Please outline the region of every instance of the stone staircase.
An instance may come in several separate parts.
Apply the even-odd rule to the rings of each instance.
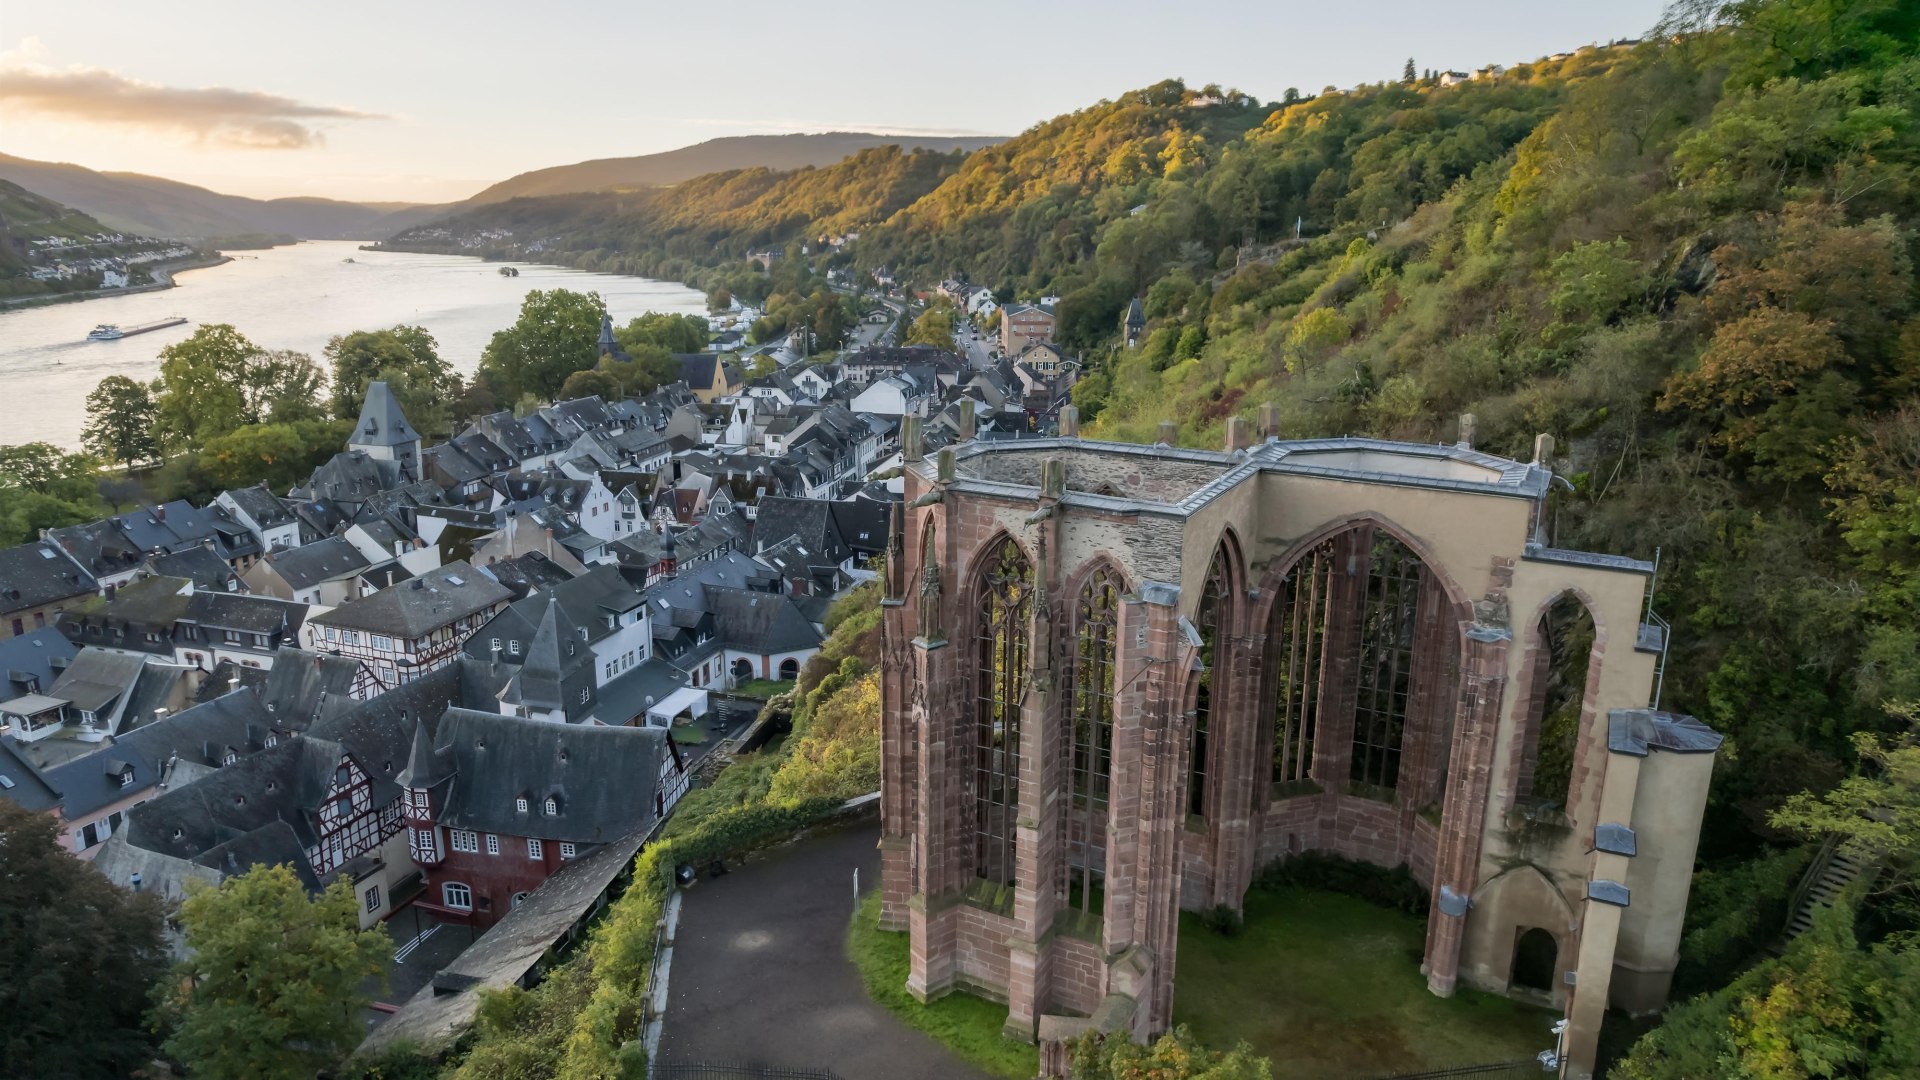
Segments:
[[[1831,907],[1839,893],[1871,867],[1839,851],[1839,837],[1833,836],[1824,841],[1789,903],[1787,926],[1782,940],[1791,940],[1810,928],[1819,909]]]

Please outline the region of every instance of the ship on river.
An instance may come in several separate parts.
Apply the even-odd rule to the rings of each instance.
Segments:
[[[189,321],[183,317],[176,316],[147,323],[125,327],[114,324],[98,324],[87,336],[89,340],[103,341],[116,340],[126,337],[185,324]]]

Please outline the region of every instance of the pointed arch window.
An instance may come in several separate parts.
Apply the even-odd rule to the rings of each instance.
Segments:
[[[1311,780],[1315,741],[1322,705],[1327,628],[1334,584],[1335,544],[1329,539],[1305,554],[1282,579],[1269,621],[1269,664],[1274,690],[1274,735],[1271,778],[1277,796]]]
[[[1104,565],[1090,574],[1077,597],[1072,682],[1071,772],[1073,789],[1068,805],[1069,899],[1082,912],[1099,912],[1098,894],[1104,878],[1106,827],[1110,787],[1115,679],[1115,636],[1122,585],[1118,575]]]
[[[1203,666],[1195,699],[1194,718],[1190,740],[1190,753],[1188,814],[1204,817],[1206,805],[1211,714],[1214,710],[1214,678],[1219,627],[1228,619],[1231,600],[1225,546],[1217,549],[1208,571],[1195,621],[1202,643],[1200,659]]]
[[[1413,656],[1423,566],[1419,557],[1397,539],[1379,530],[1369,549],[1365,590],[1361,602],[1360,645],[1357,667],[1355,710],[1349,780],[1377,792],[1390,792],[1397,787],[1413,672]]]
[[[976,590],[974,609],[978,612],[976,642],[975,809],[975,871],[979,877],[1000,884],[1012,883],[1016,874],[1016,821],[1019,811],[1020,722],[1029,647],[1029,619],[1033,582],[1031,565],[1017,545],[1005,539],[989,557]]]

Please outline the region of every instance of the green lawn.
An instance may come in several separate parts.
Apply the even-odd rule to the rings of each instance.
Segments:
[[[685,745],[696,745],[703,744],[708,741],[708,733],[696,726],[690,725],[681,725],[670,728],[670,737],[675,743]]]
[[[977,1068],[1008,1080],[1030,1080],[1039,1072],[1036,1047],[1003,1038],[1000,1033],[1008,1017],[1005,1006],[960,992],[951,993],[923,1006],[904,989],[910,966],[908,935],[878,930],[880,895],[877,888],[866,897],[855,914],[847,942],[847,954],[860,973],[868,994],[909,1026],[922,1031]]]
[[[1320,1080],[1531,1058],[1552,1043],[1549,1028],[1558,1014],[1462,988],[1449,1000],[1431,995],[1419,970],[1425,926],[1414,918],[1343,895],[1287,887],[1248,893],[1245,931],[1231,938],[1207,929],[1192,913],[1182,913],[1173,1014],[1210,1047],[1225,1049],[1242,1039],[1275,1062],[1275,1075],[1290,1080]]]
[[[791,691],[794,687],[794,680],[779,680],[755,679],[741,682],[733,690],[737,695],[763,700],[769,699],[778,694]]]

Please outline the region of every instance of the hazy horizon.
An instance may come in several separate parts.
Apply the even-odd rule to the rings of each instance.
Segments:
[[[1408,55],[1421,68],[1469,70],[1490,63],[1510,64],[1648,30],[1665,5],[1649,0],[1602,6],[1562,0],[1496,0],[1444,8],[1407,1],[1334,9],[1234,3],[1167,14],[1139,1],[1030,10],[1006,0],[983,0],[956,16],[952,10],[847,2],[830,13],[749,2],[718,23],[703,9],[586,3],[533,15],[505,4],[379,6],[355,0],[319,11],[267,9],[225,0],[191,0],[165,8],[122,8],[110,18],[65,4],[11,12],[0,46],[0,152],[101,170],[148,173],[236,195],[400,202],[456,201],[518,173],[585,160],[661,152],[727,135],[854,131],[904,135],[1011,136],[1045,119],[1171,77],[1230,86],[1270,101],[1292,86],[1308,93],[1396,77]]]

